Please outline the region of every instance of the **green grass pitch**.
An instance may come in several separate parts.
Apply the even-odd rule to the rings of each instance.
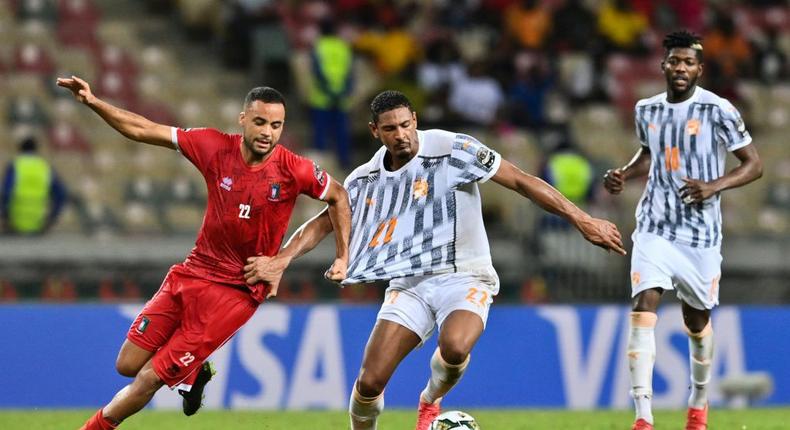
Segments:
[[[126,430],[163,430],[178,429],[201,430],[272,430],[276,429],[311,430],[348,429],[347,413],[339,411],[288,411],[202,411],[190,418],[183,417],[180,412],[145,411],[126,420],[119,429]],[[483,430],[622,430],[630,428],[633,417],[632,411],[576,411],[554,410],[480,410],[470,409],[466,411],[475,417]],[[87,410],[0,410],[0,430],[76,429],[95,411]],[[790,428],[790,408],[739,410],[712,410],[709,425],[710,430],[777,430]],[[379,430],[412,430],[416,419],[416,411],[406,410],[386,410],[379,419]],[[658,429],[683,429],[686,411],[658,411],[655,415]]]

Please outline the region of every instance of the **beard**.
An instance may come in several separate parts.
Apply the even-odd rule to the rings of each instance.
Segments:
[[[276,146],[276,143],[272,141],[268,142],[259,141],[254,139],[251,140],[246,138],[245,137],[243,141],[248,150],[257,156],[265,156],[271,152]]]

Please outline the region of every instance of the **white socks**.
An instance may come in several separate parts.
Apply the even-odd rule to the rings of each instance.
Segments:
[[[714,347],[712,327],[710,321],[700,333],[692,333],[688,330],[690,357],[690,367],[691,393],[688,402],[688,406],[697,409],[703,409],[707,403],[707,392],[706,388],[711,376],[711,363]]]
[[[436,403],[460,380],[466,369],[470,360],[469,355],[463,363],[456,365],[447,364],[442,358],[438,347],[434,353],[430,362],[431,370],[431,376],[427,385],[421,394],[421,401]],[[357,391],[357,382],[355,380],[349,404],[349,413],[352,430],[375,430],[377,426],[377,419],[384,407],[384,400],[383,393],[375,397],[364,397]]]
[[[651,407],[652,393],[652,377],[655,358],[655,340],[654,331],[657,319],[656,314],[649,312],[632,312],[630,334],[628,346],[628,354],[631,382],[631,394],[634,399],[637,419],[641,418],[652,424],[653,420]],[[702,410],[707,404],[707,388],[711,375],[711,363],[714,349],[713,330],[709,321],[704,329],[698,333],[687,332],[689,337],[691,393],[688,402],[689,407]]]
[[[470,360],[471,355],[467,356],[464,362],[457,365],[452,365],[445,362],[441,356],[439,348],[437,347],[430,361],[431,372],[431,376],[426,387],[421,394],[421,400],[430,403],[435,403],[441,399],[461,378],[464,374]]]
[[[357,381],[355,380],[349,403],[349,413],[352,430],[375,430],[377,427],[377,418],[384,408],[384,402],[383,393],[375,397],[367,397],[361,396],[357,390]]]
[[[657,314],[650,312],[631,312],[630,333],[627,352],[630,372],[631,394],[634,399],[636,414],[636,419],[643,419],[649,423],[653,424],[653,418],[651,406],[652,394],[652,380],[656,349],[654,331],[657,320]]]

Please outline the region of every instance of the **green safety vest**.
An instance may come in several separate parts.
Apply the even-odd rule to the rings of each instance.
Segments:
[[[41,231],[45,224],[49,208],[49,204],[51,177],[51,170],[49,164],[42,158],[36,155],[19,155],[14,161],[14,170],[15,176],[9,204],[9,221],[11,229],[20,233],[33,233]]]
[[[332,101],[331,94],[339,94],[343,92],[352,69],[352,50],[348,43],[338,37],[320,37],[312,51],[318,68],[325,79],[330,93],[328,94],[322,86],[318,76],[313,75],[309,98],[310,107],[322,109],[331,107]],[[344,109],[348,107],[348,95],[343,95],[339,107]]]
[[[589,162],[582,156],[574,153],[558,153],[550,158],[548,165],[556,189],[560,191],[563,195],[575,204],[582,204],[588,194],[589,188],[592,182],[592,169]]]

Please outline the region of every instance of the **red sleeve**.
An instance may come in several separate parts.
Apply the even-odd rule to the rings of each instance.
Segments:
[[[183,129],[173,127],[171,135],[171,139],[179,151],[203,173],[207,164],[214,154],[228,142],[233,138],[230,135],[223,133],[218,130],[210,128],[205,128]]]
[[[305,194],[315,199],[323,200],[330,186],[330,178],[327,172],[314,162],[306,158],[295,156],[293,170],[294,174],[300,193]]]

